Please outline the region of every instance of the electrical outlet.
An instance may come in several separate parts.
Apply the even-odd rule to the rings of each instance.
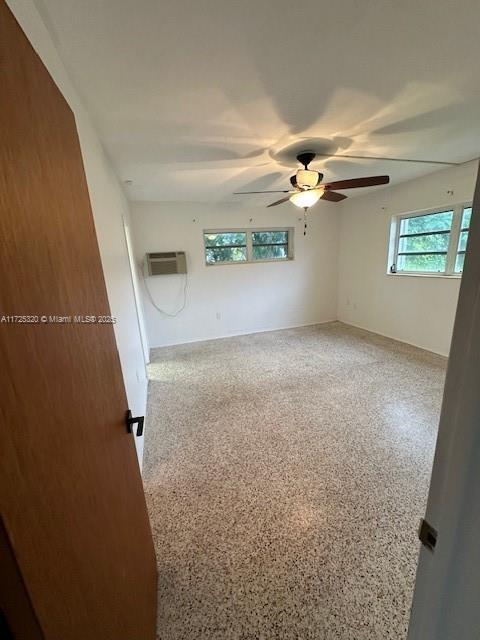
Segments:
[[[221,320],[221,314],[220,312],[216,312],[216,318],[217,320]]]

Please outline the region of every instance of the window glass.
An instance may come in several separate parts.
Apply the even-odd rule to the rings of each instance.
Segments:
[[[245,262],[279,260],[289,260],[293,258],[291,245],[293,234],[293,229],[267,229],[265,230],[246,230],[204,231],[205,260],[208,265],[235,262]]]
[[[465,254],[457,254],[455,267],[455,271],[458,272],[462,272],[463,270],[464,264]]]
[[[472,207],[465,207],[463,210],[462,220],[462,224],[461,225],[462,229],[469,229],[470,225],[471,218],[472,212]]]
[[[389,259],[389,269],[391,273],[434,273],[447,276],[457,275],[462,272],[467,244],[472,212],[472,207],[458,204],[449,209],[441,210],[430,213],[400,216],[392,219]]]
[[[288,231],[254,231],[252,234],[252,260],[263,260],[286,259],[288,258]]]
[[[444,272],[446,269],[446,255],[432,254],[425,253],[420,255],[399,255],[397,267],[397,271],[438,272]]]
[[[441,212],[418,216],[404,218],[401,220],[400,235],[409,234],[414,234],[437,231],[450,231],[452,225],[453,215],[453,210],[449,211]]]
[[[206,263],[211,264],[225,262],[230,262],[247,261],[246,232],[223,232],[221,233],[208,233],[204,234],[205,242],[205,247]]]
[[[460,233],[455,263],[455,272],[459,273],[463,271],[465,255],[470,224],[472,211],[472,207],[464,207],[462,214],[461,229]]]
[[[450,240],[450,235],[454,212],[452,210],[417,216],[401,218],[400,225],[396,267],[396,271],[423,272],[446,272],[447,258]]]
[[[288,243],[288,231],[252,231],[252,242],[255,246],[255,244],[284,244]]]
[[[449,233],[441,233],[443,234],[423,235],[418,236],[414,235],[400,237],[399,242],[399,252],[434,252],[438,251],[447,252],[449,244]]]
[[[458,251],[465,251],[468,237],[468,231],[462,231],[460,234]]]

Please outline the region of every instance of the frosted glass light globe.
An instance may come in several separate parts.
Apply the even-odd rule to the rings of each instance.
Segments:
[[[301,169],[297,171],[295,179],[297,184],[301,188],[313,188],[317,186],[319,179],[319,174],[317,171]]]
[[[295,205],[300,208],[310,207],[314,205],[320,198],[323,194],[324,190],[322,189],[309,189],[311,190],[302,191],[294,193],[290,198],[290,201]]]

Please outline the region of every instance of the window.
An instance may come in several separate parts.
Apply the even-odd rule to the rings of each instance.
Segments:
[[[412,214],[399,217],[393,220],[392,229],[394,245],[390,260],[390,273],[414,273],[450,275],[460,274],[462,270],[471,216],[471,205],[459,205],[448,209],[435,211],[422,214]]]
[[[233,262],[246,261],[247,257],[246,232],[235,232],[213,232],[204,234],[205,244],[205,252],[207,264],[211,264],[227,262]]]
[[[463,270],[464,260],[468,236],[472,211],[472,207],[465,207],[463,209],[461,225],[460,231],[457,251],[455,265],[455,272],[460,274]]]
[[[288,259],[288,239],[289,231],[252,231],[252,260],[259,260]]]
[[[279,261],[293,259],[293,228],[286,229],[269,229],[209,231],[204,231],[205,260],[207,265],[244,262]]]
[[[397,267],[397,271],[445,272],[453,217],[453,211],[446,211],[427,215],[404,218],[400,220]]]

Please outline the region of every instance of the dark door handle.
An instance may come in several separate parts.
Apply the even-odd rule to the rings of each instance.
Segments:
[[[132,425],[136,424],[138,425],[136,435],[138,437],[143,435],[144,420],[144,416],[132,417],[132,414],[130,410],[127,410],[126,415],[126,423],[127,433],[132,433]]]

